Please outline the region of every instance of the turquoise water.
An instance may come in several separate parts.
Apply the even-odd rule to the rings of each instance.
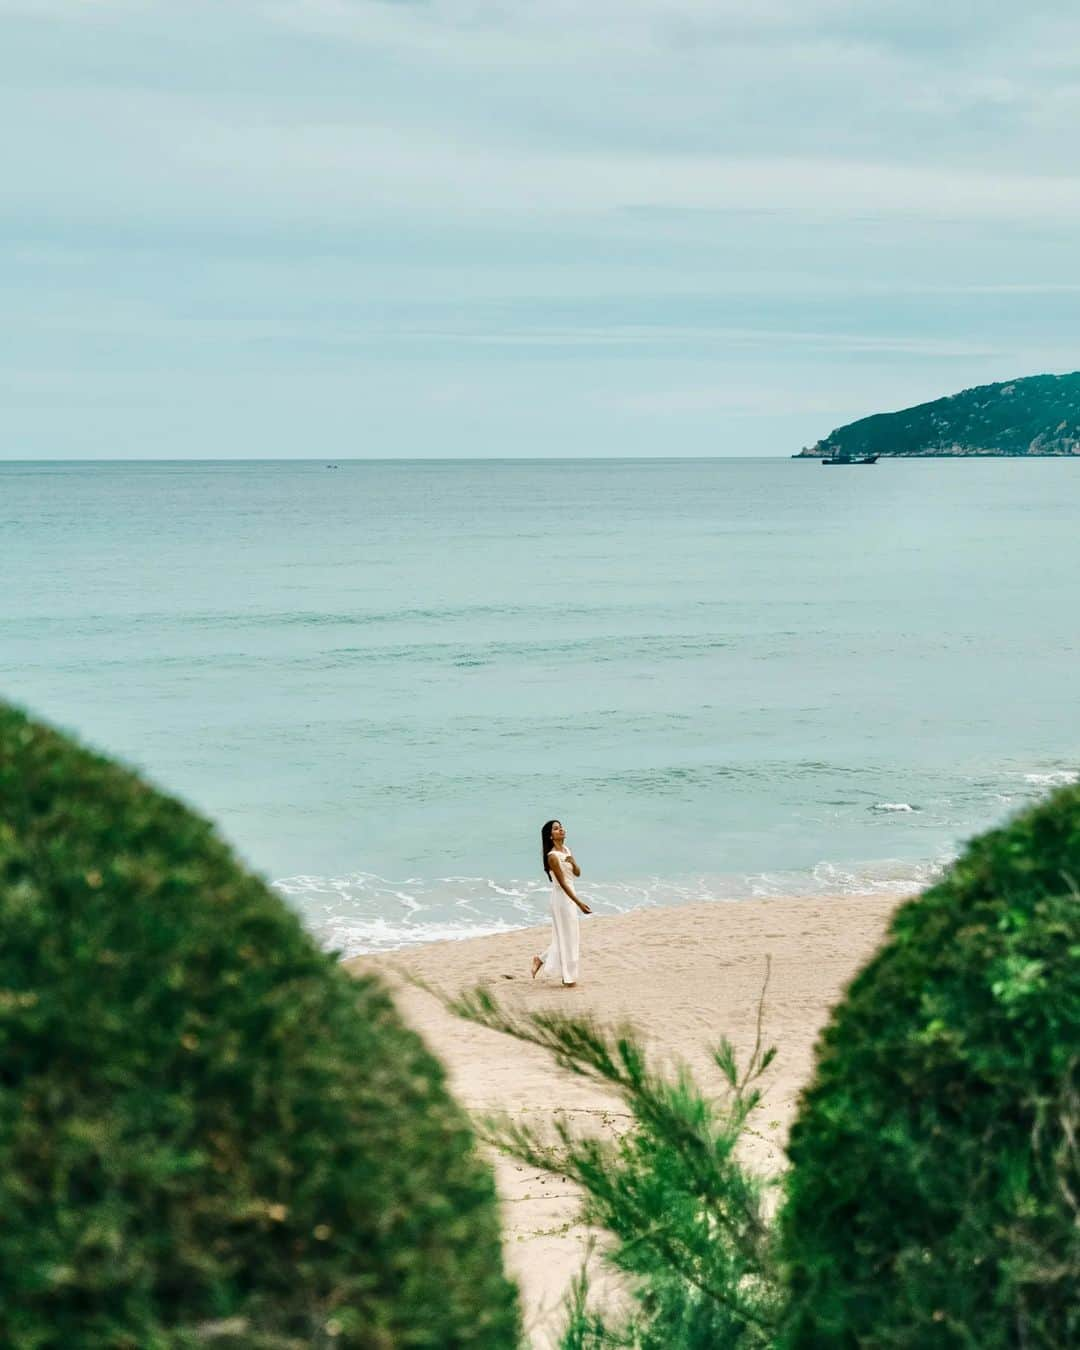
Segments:
[[[905,889],[929,876],[962,842],[1080,765],[1080,461],[901,461],[828,472],[812,461],[721,460],[352,462],[0,464],[0,692],[133,764],[216,820],[245,859],[282,886],[323,942],[349,952],[518,925],[543,917],[547,889],[539,869],[538,825],[558,814],[583,865],[585,893],[600,911],[687,898]]]

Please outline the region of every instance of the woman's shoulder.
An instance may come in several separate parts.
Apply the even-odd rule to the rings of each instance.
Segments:
[[[565,857],[564,851],[556,848],[552,848],[547,855],[548,860],[555,859],[560,860]]]

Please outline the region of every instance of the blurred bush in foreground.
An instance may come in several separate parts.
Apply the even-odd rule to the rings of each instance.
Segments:
[[[515,1292],[503,1274],[492,1177],[477,1159],[467,1120],[447,1096],[440,1067],[402,1023],[376,981],[351,979],[314,946],[282,901],[238,867],[209,825],[125,771],[0,705],[0,1343],[16,1350],[205,1346],[284,1347],[337,1346],[381,1350],[469,1347],[509,1350],[520,1336]]]
[[[1067,1347],[1080,1342],[1080,787],[1060,791],[1005,826],[975,840],[940,883],[898,910],[886,945],[855,980],[822,1037],[815,1078],[806,1093],[790,1141],[791,1168],[782,1225],[791,1307],[785,1347]]]

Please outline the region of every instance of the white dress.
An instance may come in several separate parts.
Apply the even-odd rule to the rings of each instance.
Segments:
[[[563,984],[575,984],[578,978],[580,939],[580,909],[564,892],[553,872],[550,905],[553,931],[551,944],[542,957],[544,973],[562,980]],[[565,850],[556,850],[565,877],[572,878],[572,870],[567,861],[568,855]]]

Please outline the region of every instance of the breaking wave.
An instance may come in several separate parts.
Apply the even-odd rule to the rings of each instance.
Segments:
[[[401,949],[425,943],[481,937],[546,924],[548,916],[548,884],[542,881],[461,877],[391,881],[367,872],[332,878],[302,875],[279,879],[274,885],[299,912],[320,945],[344,958]],[[896,858],[854,867],[823,861],[804,871],[776,871],[723,876],[655,877],[590,885],[583,892],[596,914],[620,914],[637,908],[707,901],[725,902],[818,895],[902,895],[914,893],[935,880],[948,860],[915,865]]]

